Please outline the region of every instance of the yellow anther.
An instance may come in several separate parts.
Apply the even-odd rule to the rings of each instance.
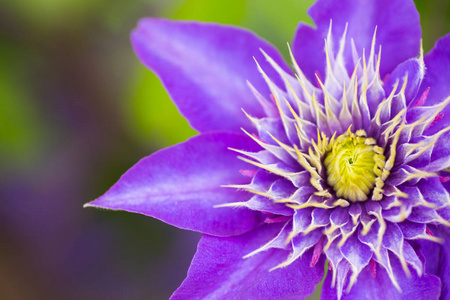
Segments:
[[[367,138],[367,133],[363,130],[359,130],[353,133],[349,129],[346,133],[336,138],[335,142],[327,148],[330,149],[325,155],[324,164],[327,174],[327,182],[333,189],[337,196],[352,202],[364,201],[368,200],[371,193],[374,193],[373,199],[381,201],[384,183],[381,177],[382,176],[385,163],[385,157],[383,154],[383,149],[377,146],[373,138]]]

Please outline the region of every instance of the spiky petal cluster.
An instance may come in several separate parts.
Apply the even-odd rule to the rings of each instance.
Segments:
[[[289,249],[290,256],[275,268],[282,268],[297,260],[311,247],[315,254],[324,252],[333,273],[333,286],[337,282],[338,297],[341,297],[344,285],[350,290],[362,269],[370,264],[374,272],[377,264],[386,270],[393,284],[400,290],[391,263],[393,255],[399,260],[405,272],[409,274],[412,267],[419,276],[424,272],[423,264],[412,246],[412,240],[423,239],[439,242],[431,233],[428,226],[432,224],[450,226],[449,215],[450,197],[440,182],[438,173],[450,165],[447,157],[440,158],[434,150],[434,145],[450,127],[444,128],[430,135],[424,135],[425,130],[433,126],[443,108],[450,102],[450,98],[434,106],[424,106],[425,93],[417,103],[408,105],[411,91],[418,91],[417,84],[409,80],[406,72],[394,80],[381,81],[379,73],[381,48],[375,53],[375,33],[369,55],[358,56],[352,40],[348,41],[345,31],[340,41],[331,40],[331,23],[328,37],[325,41],[326,63],[326,79],[317,78],[317,84],[309,82],[292,56],[296,79],[288,74],[264,53],[267,60],[283,80],[285,87],[277,86],[258,64],[259,69],[271,91],[272,101],[268,101],[250,85],[255,96],[265,109],[267,117],[257,118],[247,114],[257,130],[254,134],[244,131],[265,150],[256,153],[234,148],[254,168],[241,171],[253,178],[250,184],[227,186],[247,191],[255,195],[248,201],[224,204],[219,206],[245,207],[266,213],[266,223],[284,222],[283,227],[277,236],[247,256],[251,256],[271,248]],[[341,140],[353,136],[351,143],[358,143],[355,135],[362,138],[363,152],[368,149],[376,154],[365,158],[364,164],[350,172],[369,171],[367,183],[351,182],[365,174],[343,175],[336,179],[336,172],[329,173],[335,163],[339,169],[342,157],[337,162],[330,150],[336,143],[335,137]],[[349,45],[353,51],[353,72],[348,74],[343,52]],[[343,190],[352,185],[361,185],[352,192]],[[335,54],[333,50],[333,42],[339,42],[339,51]],[[422,56],[417,59],[424,70]],[[311,264],[319,259],[316,255]]]

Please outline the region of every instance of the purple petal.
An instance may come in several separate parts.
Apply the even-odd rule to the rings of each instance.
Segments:
[[[183,229],[195,230],[204,233],[221,236],[228,236],[241,234],[261,225],[262,217],[258,212],[254,212],[245,208],[240,209],[226,208],[214,208],[215,205],[231,202],[247,201],[251,194],[220,186],[230,184],[247,184],[251,179],[240,174],[238,170],[245,169],[249,165],[236,158],[236,153],[226,148],[230,147],[252,151],[257,150],[257,146],[246,136],[232,133],[207,133],[192,138],[185,142],[157,152],[143,159],[125,173],[115,185],[101,197],[85,206],[98,207],[139,213],[159,219],[165,222]]]
[[[337,275],[338,267],[341,261],[345,260],[343,255],[337,245],[339,242],[337,237],[331,244],[329,248],[325,250],[325,253],[329,262],[331,265],[332,270],[327,273],[331,276],[331,279],[333,279],[333,274],[336,278],[335,279],[336,281]]]
[[[198,251],[194,257],[186,279],[172,297],[172,299],[296,299],[302,299],[312,293],[315,287],[321,280],[323,276],[323,260],[314,267],[310,268],[311,250],[287,267],[270,271],[269,270],[287,258],[290,252],[277,249],[271,249],[244,259],[243,257],[260,247],[275,237],[281,229],[280,225],[268,225],[240,236],[228,238],[220,238],[204,235],[198,246]]]
[[[450,86],[448,83],[450,80],[450,34],[447,34],[436,42],[435,46],[424,58],[426,69],[426,73],[419,92],[420,96],[429,86],[430,88],[429,93],[426,100],[425,105],[430,106],[441,102],[450,96]],[[450,107],[448,106],[443,112],[445,117],[430,128],[434,132],[449,125],[450,121]]]
[[[373,276],[369,266],[365,267],[358,277],[357,281],[348,294],[344,292],[342,300],[387,299],[413,299],[422,300],[439,299],[441,288],[440,279],[437,276],[425,275],[419,278],[413,270],[410,278],[404,273],[398,260],[391,254],[390,259],[399,285],[402,290],[402,294],[397,290],[392,283],[384,268],[377,264],[375,279]],[[336,289],[331,287],[331,274],[328,272],[322,290],[322,299],[336,299]]]
[[[325,66],[326,58],[324,48],[324,38],[323,34],[327,32],[321,34],[310,26],[301,22],[300,22],[297,28],[292,44],[292,49],[295,59],[307,78],[312,82],[317,82],[315,75],[316,73],[322,81],[325,77]]]
[[[141,62],[155,72],[162,81],[166,89],[181,112],[189,121],[192,127],[200,131],[225,130],[238,131],[240,127],[249,128],[250,123],[241,110],[242,108],[251,115],[257,117],[264,117],[264,110],[247,85],[247,80],[264,96],[269,95],[269,90],[257,68],[253,58],[255,57],[268,76],[282,87],[282,80],[268,64],[260,51],[260,47],[281,66],[286,70],[289,70],[282,58],[275,48],[249,31],[235,27],[205,23],[166,20],[162,19],[142,19],[132,33],[131,38],[134,49]]]
[[[447,83],[450,77],[450,34],[447,34],[438,40],[434,46],[434,47],[424,58],[426,69],[425,76],[419,94],[420,96],[429,86],[430,91],[426,100],[426,105],[431,105],[439,103],[450,95],[450,88]]]
[[[278,203],[273,202],[273,200],[263,196],[258,195],[254,195],[247,203],[246,201],[246,207],[247,207],[253,210],[271,214],[278,215],[287,216],[291,216],[294,214],[294,210],[288,207],[284,204]]]
[[[280,141],[287,144],[289,141],[283,126],[281,119],[277,117],[278,118],[263,118],[255,120],[254,124],[258,132],[258,137],[263,141],[269,144],[273,145],[277,145],[273,138],[269,135],[269,133]]]
[[[334,209],[330,216],[330,220],[332,223],[341,227],[348,223],[350,218],[349,219],[349,214],[353,216],[354,212],[361,208],[359,204],[355,204],[353,203],[351,207],[352,212],[350,214],[349,209],[349,208],[338,207]]]
[[[382,243],[383,247],[389,250],[393,253],[400,259],[403,257],[408,264],[415,268],[418,273],[421,274],[423,270],[423,266],[419,258],[408,242],[404,241],[404,237],[402,232],[399,226],[395,223],[387,222],[387,226],[385,234],[384,234]]]
[[[295,259],[298,259],[298,257],[302,256],[305,252],[306,251],[318,243],[320,239],[323,235],[323,230],[319,229],[316,229],[306,235],[300,234],[296,236],[292,239],[292,249],[293,247],[292,257],[289,258],[288,261]]]
[[[439,39],[436,43],[434,47],[424,58],[426,69],[425,77],[422,84],[419,94],[421,94],[429,87],[431,87],[425,103],[428,106],[439,103],[450,95],[450,86],[447,84],[450,79],[450,34],[447,35]]]
[[[437,222],[435,221],[440,218],[439,217],[439,216],[434,208],[425,207],[421,207],[420,206],[416,207],[413,207],[411,213],[408,217],[407,219],[412,222],[417,223],[427,223],[425,224]]]
[[[448,222],[450,222],[450,206],[447,204],[448,205],[442,208],[438,209],[437,208],[437,212],[440,217]]]
[[[440,244],[433,241],[423,240],[416,241],[420,244],[420,251],[423,255],[425,259],[425,273],[433,275],[439,276],[439,272],[442,270],[447,272],[447,275],[450,270],[449,265],[450,267],[450,261],[447,261],[446,265],[443,269],[441,265],[442,247]],[[450,282],[449,278],[443,277],[441,279],[443,287],[447,286],[448,291],[450,287]],[[445,295],[445,288],[443,288],[443,292]]]
[[[365,244],[360,242],[356,235],[357,234],[352,234],[344,244],[341,248],[341,252],[346,259],[351,265],[353,272],[359,273],[364,267],[368,265],[371,258],[373,254],[369,246]]]
[[[426,225],[421,223],[414,223],[407,220],[397,224],[400,228],[405,239],[419,239],[423,237],[426,237],[427,233],[426,232]]]
[[[306,209],[296,210],[293,217],[293,233],[297,234],[306,230],[311,223],[312,219],[312,213],[313,209],[311,208],[304,208]]]
[[[441,247],[441,250],[439,264],[439,275],[441,279],[442,283],[442,292],[441,299],[450,299],[450,230],[445,227],[438,227],[435,234],[443,239],[444,243]],[[436,252],[432,254],[436,256]]]
[[[443,186],[441,182],[440,182],[438,178],[429,178],[425,181],[423,180],[418,183],[417,186],[425,201],[431,203],[435,204],[437,208],[444,207],[450,203],[450,196],[447,190]]]
[[[443,170],[450,167],[450,145],[448,142],[450,138],[450,132],[446,132],[441,136],[433,146],[432,154],[431,155],[429,164],[423,167],[423,169],[430,172],[434,172]],[[443,125],[450,126],[450,121],[449,123],[450,115],[450,110],[448,107],[447,110],[449,115],[440,122],[439,126]],[[432,131],[434,126],[432,126],[431,129]],[[435,125],[438,126],[438,124]]]
[[[316,30],[301,23],[298,28],[293,43],[293,49],[294,55],[299,65],[310,79],[314,79],[313,75],[317,70],[320,76],[324,76],[325,68],[324,39],[327,35],[331,18],[332,20],[332,31],[334,46],[334,53],[337,53],[340,38],[344,32],[346,24],[348,21],[347,41],[345,52],[346,63],[353,61],[351,53],[350,39],[353,37],[359,56],[362,56],[362,49],[365,48],[367,56],[375,29],[377,25],[377,38],[374,50],[378,51],[379,45],[382,45],[382,55],[380,71],[382,77],[391,72],[400,63],[419,54],[421,33],[418,13],[412,1],[404,0],[386,0],[374,1],[344,0],[340,1],[330,0],[319,0],[310,8],[309,13],[317,26]],[[346,67],[349,72],[353,71],[353,65]]]
[[[390,95],[396,82],[398,82],[396,93],[400,91],[404,82],[404,78],[407,74],[407,83],[405,91],[406,105],[409,106],[412,101],[416,96],[419,89],[424,76],[425,71],[423,62],[419,59],[413,58],[404,62],[397,66],[384,84],[384,88],[386,92],[386,95]]]

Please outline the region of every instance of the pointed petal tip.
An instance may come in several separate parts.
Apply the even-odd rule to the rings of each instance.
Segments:
[[[83,208],[95,207],[95,206],[91,204],[91,202],[87,203],[86,202],[83,206]]]
[[[123,175],[116,184],[102,196],[92,202],[86,203],[83,207],[94,207],[104,209],[121,210],[152,217],[180,228],[220,236],[230,236],[244,233],[262,224],[263,220],[259,213],[245,209],[235,210],[231,208],[218,209],[213,206],[232,202],[240,202],[248,200],[248,195],[244,192],[227,189],[221,187],[224,183],[247,184],[251,179],[241,175],[238,171],[246,168],[247,164],[235,158],[235,154],[227,149],[228,147],[245,148],[251,151],[258,151],[258,146],[249,145],[249,140],[246,136],[239,134],[220,132],[202,134],[189,139],[185,142],[156,152],[140,161]],[[198,219],[199,214],[204,217]]]
[[[102,198],[104,196],[102,196],[96,199],[91,201],[84,204],[83,203],[83,208],[89,208],[93,207],[94,208],[105,208],[105,209],[107,208],[101,205],[99,205],[98,200]]]
[[[118,208],[112,207],[107,205],[107,201],[102,201],[105,195],[102,196],[90,202],[85,203],[83,206],[83,208],[92,208],[108,210],[119,210]],[[107,200],[106,198],[105,200]]]

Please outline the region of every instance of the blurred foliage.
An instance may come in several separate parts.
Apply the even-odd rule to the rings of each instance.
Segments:
[[[450,29],[450,2],[445,0],[414,0],[414,1],[419,12],[422,27],[422,31],[423,45],[425,53],[426,53],[432,49],[436,41],[441,37],[449,33]]]
[[[33,26],[40,26],[44,29],[49,30],[55,25],[64,26],[69,22],[73,25],[79,23],[77,20],[85,15],[91,10],[95,9],[100,2],[100,0],[48,0],[44,1],[36,0],[22,0],[18,1],[8,1],[4,4],[8,5],[11,10],[19,12],[22,19],[33,24]]]
[[[40,112],[37,102],[33,101],[33,97],[24,77],[25,67],[15,64],[29,54],[12,44],[2,43],[0,46],[0,148],[0,162],[5,162],[2,157],[15,162],[15,168],[27,163],[39,152],[42,145],[42,135],[46,132],[43,117]]]
[[[231,0],[227,1],[223,0],[214,1],[204,0],[187,0],[179,5],[174,11],[171,17],[175,19],[188,19],[209,22],[213,22],[231,24],[238,25],[236,24],[241,24],[244,19],[246,4],[247,1],[239,0]]]
[[[131,89],[131,104],[128,108],[128,119],[131,131],[137,138],[161,147],[168,146],[186,140],[187,138],[196,134],[194,130],[190,128],[187,121],[181,116],[157,77],[144,68],[139,66],[134,85]]]

